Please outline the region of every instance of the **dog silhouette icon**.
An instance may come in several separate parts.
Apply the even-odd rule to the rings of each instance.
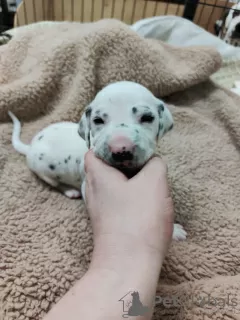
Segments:
[[[142,316],[146,314],[149,310],[150,309],[146,306],[144,306],[140,300],[139,292],[135,291],[131,293],[132,297],[132,303],[128,311],[128,315],[131,316]]]

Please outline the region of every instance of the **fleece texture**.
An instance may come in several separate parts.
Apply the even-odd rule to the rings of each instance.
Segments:
[[[212,75],[211,79],[215,82],[224,87],[228,89],[231,89],[235,87],[235,82],[239,82],[240,80],[240,58],[238,59],[227,59],[223,61],[222,66],[216,73]]]
[[[175,207],[176,219],[188,232],[187,242],[172,242],[161,273],[154,319],[240,319],[240,313],[240,231],[240,182],[240,159],[239,155],[240,139],[240,98],[214,84],[208,79],[221,65],[220,55],[212,49],[203,47],[175,48],[156,40],[143,39],[126,25],[116,20],[103,20],[98,22],[85,24],[65,22],[37,24],[15,30],[13,38],[6,44],[0,47],[0,203],[0,320],[40,320],[50,309],[85,273],[89,264],[93,247],[91,227],[83,201],[68,199],[39,180],[26,166],[25,158],[17,153],[11,145],[12,124],[7,114],[8,109],[14,112],[24,124],[22,132],[22,141],[29,142],[38,131],[51,123],[65,120],[79,121],[84,109],[100,89],[109,83],[121,80],[135,81],[149,88],[154,94],[167,102],[175,120],[175,128],[161,140],[158,151],[168,164],[170,184]],[[121,318],[122,306],[119,302],[119,314]]]

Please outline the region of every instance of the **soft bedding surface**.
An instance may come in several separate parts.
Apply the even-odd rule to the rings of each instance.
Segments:
[[[8,110],[13,111],[24,124],[22,138],[25,142],[29,142],[35,133],[48,124],[63,120],[78,121],[85,107],[94,97],[97,91],[109,83],[120,80],[136,81],[146,86],[157,96],[166,99],[175,120],[175,128],[164,137],[158,150],[169,166],[169,178],[175,206],[176,219],[188,231],[188,239],[184,242],[173,242],[165,261],[161,275],[158,296],[172,298],[169,304],[157,302],[154,319],[238,319],[240,310],[240,252],[239,248],[240,238],[240,183],[240,159],[239,155],[240,127],[239,97],[218,87],[208,80],[210,75],[217,71],[221,63],[220,55],[214,49],[197,47],[175,48],[159,41],[143,38],[121,22],[113,20],[105,20],[90,24],[71,23],[67,22],[38,24],[17,30],[12,40],[0,48],[0,189],[1,193],[0,212],[0,320],[39,320],[69,289],[86,272],[91,258],[92,246],[91,227],[82,201],[68,199],[38,180],[27,168],[24,157],[16,153],[11,146],[12,124],[7,115]],[[123,313],[119,304],[119,317]]]
[[[224,62],[220,70],[212,75],[211,79],[218,84],[228,89],[235,87],[235,82],[240,80],[240,71],[239,67],[240,63],[240,48],[226,43],[216,36],[210,33],[194,23],[188,20],[178,16],[173,16],[160,16],[139,20],[130,27],[144,38],[149,38],[163,41],[168,44],[181,47],[198,46],[209,46],[216,49],[220,54]]]
[[[184,47],[195,46],[210,46],[216,49],[221,55],[224,60],[235,59],[240,59],[240,48],[228,44],[216,36],[212,34],[196,24],[189,20],[178,16],[166,15],[164,16],[159,16],[143,19],[138,21],[131,26],[132,30],[136,31],[140,35],[146,38],[149,38],[161,40],[171,45]]]

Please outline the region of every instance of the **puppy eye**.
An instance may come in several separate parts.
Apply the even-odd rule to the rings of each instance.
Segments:
[[[97,125],[104,124],[104,122],[102,118],[98,117],[94,119],[93,122]]]
[[[151,114],[146,114],[142,116],[140,120],[141,123],[152,123],[154,120],[154,116],[150,115]]]
[[[233,17],[234,18],[240,15],[240,12],[238,11],[234,11],[233,14],[232,18]]]

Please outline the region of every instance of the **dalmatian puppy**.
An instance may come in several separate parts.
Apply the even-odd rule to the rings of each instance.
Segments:
[[[70,198],[78,198],[82,196],[85,202],[85,183],[84,160],[85,153],[91,148],[97,156],[110,165],[115,167],[130,177],[136,174],[154,154],[158,142],[173,126],[173,118],[166,105],[143,86],[133,82],[123,81],[111,84],[102,89],[86,109],[79,123],[63,122],[52,124],[42,130],[34,137],[29,145],[25,144],[20,140],[21,124],[12,112],[8,112],[14,124],[12,136],[13,147],[20,153],[26,156],[27,165],[38,177]],[[186,232],[180,224],[174,224],[173,240],[186,240]]]
[[[216,35],[227,43],[228,43],[235,46],[240,46],[240,3],[237,3],[230,8],[225,11],[222,19],[221,20],[217,20],[215,24],[215,31]]]
[[[66,196],[73,199],[81,197],[80,184],[81,186],[81,173],[84,169],[84,156],[88,149],[84,140],[78,135],[78,124],[70,122],[61,122],[50,125],[42,130],[34,137],[29,145],[23,143],[20,139],[21,125],[19,121],[13,113],[9,111],[8,113],[12,120],[14,125],[12,136],[12,143],[15,150],[26,156],[27,164],[30,170],[36,174],[41,179],[51,186],[56,188]]]
[[[81,138],[85,139],[88,147],[92,149],[95,155],[110,165],[125,173],[129,178],[136,174],[155,153],[158,142],[167,132],[173,128],[173,119],[169,110],[162,100],[156,98],[148,89],[141,85],[130,81],[121,81],[109,85],[102,89],[86,109],[79,123],[79,134]],[[173,238],[177,240],[182,240],[186,238],[186,233],[180,224],[174,224]],[[85,199],[85,182],[83,175],[82,195]]]

